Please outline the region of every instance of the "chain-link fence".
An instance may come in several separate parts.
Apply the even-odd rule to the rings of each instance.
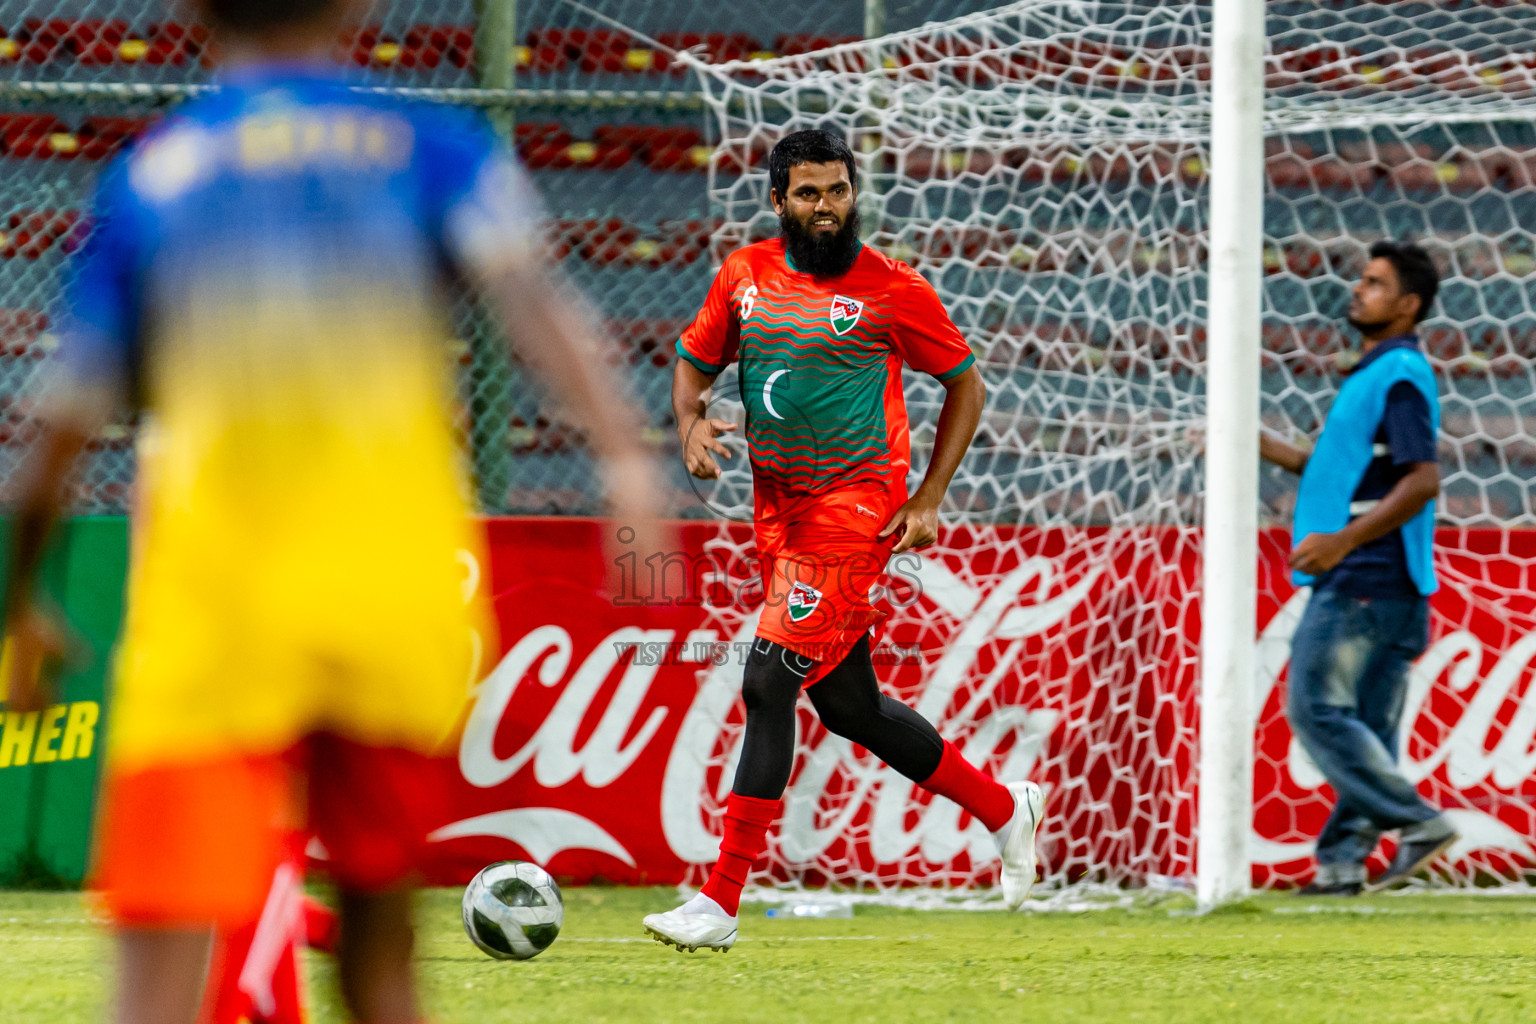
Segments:
[[[829,0],[723,5],[694,0],[379,0],[359,28],[337,41],[334,58],[363,84],[417,93],[424,99],[481,105],[508,132],[546,199],[556,254],[605,318],[628,363],[632,386],[649,414],[648,438],[665,451],[672,443],[667,376],[672,342],[702,300],[711,276],[707,242],[714,227],[704,182],[712,147],[697,86],[674,53],[685,49],[711,60],[802,51],[939,14],[920,4]],[[0,410],[5,422],[0,474],[8,474],[24,449],[29,397],[56,342],[51,333],[71,255],[82,242],[90,184],[105,161],[174,104],[209,87],[218,63],[215,42],[178,4],[121,0],[0,0],[0,148],[7,172],[0,186]],[[479,503],[484,512],[590,512],[599,507],[590,462],[574,432],[548,415],[538,389],[505,350],[488,318],[467,297],[457,304],[453,340],[463,368],[463,426],[476,471]],[[133,469],[131,427],[108,430],[85,463],[78,508],[94,514],[122,511]],[[675,512],[703,514],[679,471],[674,472]],[[962,0],[944,7],[985,6],[976,0]]]
[[[748,0],[728,5],[685,0],[380,0],[335,49],[335,59],[362,83],[483,107],[509,132],[546,200],[556,252],[611,328],[648,415],[648,437],[668,455],[673,441],[667,397],[671,345],[709,287],[723,210],[710,194],[708,172],[721,124],[700,99],[702,83],[675,54],[684,49],[711,63],[791,55],[994,7],[992,0]],[[1387,130],[1336,126],[1273,137],[1268,158],[1269,303],[1272,314],[1308,329],[1267,336],[1266,415],[1311,430],[1338,378],[1340,285],[1358,266],[1362,239],[1408,233],[1428,240],[1454,276],[1427,339],[1446,372],[1447,512],[1454,522],[1529,522],[1536,450],[1529,441],[1533,250],[1521,225],[1530,199],[1531,121],[1504,117]],[[28,396],[51,349],[60,288],[87,226],[82,215],[91,180],[104,162],[149,122],[210,82],[218,57],[207,33],[173,3],[117,0],[0,1],[0,382],[0,477],[8,473],[24,447]],[[1444,3],[1270,4],[1270,48],[1322,107],[1339,100],[1329,82],[1351,83],[1350,103],[1396,102],[1405,80],[1450,81],[1459,96],[1506,94],[1536,33],[1530,8]],[[599,506],[591,466],[575,433],[549,416],[536,386],[505,352],[488,319],[466,298],[458,304],[453,339],[463,367],[463,425],[475,466],[480,507],[487,512],[591,512]],[[1124,184],[1064,152],[1017,212],[1032,225],[1004,255],[1025,291],[1092,292],[1093,196],[1109,201]],[[84,477],[80,508],[93,512],[121,511],[132,471],[132,433],[118,427],[99,440]],[[1053,75],[1107,76],[1124,89],[1168,71],[1155,62],[1082,48],[1044,55]],[[680,514],[707,514],[674,467],[674,510]],[[1057,345],[1038,322],[1019,342],[1018,359]],[[1122,330],[1103,357],[1137,359],[1138,336]],[[1283,517],[1291,488],[1277,479],[1266,483],[1267,501]],[[958,179],[945,196],[965,197],[964,170],[934,166],[921,173]],[[1203,175],[1203,168],[1148,166],[1158,180]],[[1014,459],[1050,441],[1038,432],[1012,440]],[[1125,237],[1111,241],[1155,263],[1167,256]],[[1189,5],[1132,2],[1116,6],[1172,13]],[[895,163],[870,168],[872,182],[894,182]],[[1171,43],[1148,52],[1178,55]]]

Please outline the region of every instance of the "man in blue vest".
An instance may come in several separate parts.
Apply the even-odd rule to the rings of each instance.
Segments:
[[[1336,804],[1316,843],[1317,873],[1302,895],[1357,895],[1366,884],[1366,861],[1384,831],[1400,831],[1394,861],[1370,886],[1381,889],[1406,881],[1451,847],[1458,836],[1446,816],[1423,800],[1397,767],[1398,734],[1411,663],[1428,646],[1428,596],[1438,588],[1432,560],[1435,497],[1440,493],[1436,446],[1439,417],[1437,383],[1415,335],[1416,324],[1428,314],[1438,290],[1438,275],[1426,251],[1412,243],[1383,241],[1374,245],[1349,307],[1348,322],[1361,333],[1361,358],[1340,387],[1315,448],[1307,451],[1265,435],[1260,438],[1261,457],[1301,475],[1294,520],[1291,566],[1295,584],[1314,589],[1294,636],[1290,663],[1288,715],[1292,729],[1337,794]]]

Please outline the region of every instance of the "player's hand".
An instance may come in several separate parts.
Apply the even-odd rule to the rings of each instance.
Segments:
[[[701,417],[696,417],[684,426],[680,433],[683,446],[683,454],[686,468],[691,475],[700,479],[717,479],[722,471],[710,453],[718,454],[729,460],[733,458],[732,452],[716,438],[725,433],[735,431],[738,425],[724,420]]]
[[[899,508],[877,536],[882,540],[895,536],[897,540],[892,550],[893,554],[929,546],[938,539],[938,504],[915,495]]]
[[[1334,569],[1352,549],[1350,544],[1337,533],[1314,533],[1306,536],[1294,549],[1289,560],[1290,567],[1306,574],[1315,576]]]
[[[54,667],[63,660],[68,650],[66,629],[51,616],[31,604],[22,604],[7,624],[6,635],[10,645],[8,677],[5,681],[8,708],[14,712],[24,713],[43,710],[55,697]]]

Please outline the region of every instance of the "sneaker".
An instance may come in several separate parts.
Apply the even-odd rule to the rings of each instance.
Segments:
[[[1367,887],[1371,891],[1379,891],[1405,884],[1451,847],[1459,837],[1458,833],[1452,832],[1439,837],[1405,840],[1400,843],[1390,866]]]
[[[1010,910],[1017,910],[1024,902],[1035,881],[1037,860],[1035,842],[1043,811],[1044,797],[1039,786],[1031,782],[1018,782],[1006,786],[1015,797],[1016,811],[1007,826],[993,834],[999,844],[1002,867],[1001,878],[1005,902]]]
[[[1363,884],[1357,881],[1352,882],[1320,883],[1315,880],[1296,892],[1301,897],[1336,896],[1348,897],[1357,896],[1362,892]]]
[[[694,952],[701,947],[723,952],[731,948],[737,939],[737,918],[710,913],[689,913],[683,907],[666,912],[648,915],[643,920],[644,928],[656,941],[676,947],[680,951]]]

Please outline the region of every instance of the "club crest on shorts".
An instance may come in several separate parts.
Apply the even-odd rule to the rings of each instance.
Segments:
[[[830,312],[830,322],[837,334],[842,335],[847,333],[857,325],[862,313],[864,306],[863,302],[840,295],[835,295],[832,301]]]
[[[802,582],[795,582],[787,598],[787,608],[791,620],[797,622],[803,620],[812,613],[819,604],[822,597],[822,593]]]

